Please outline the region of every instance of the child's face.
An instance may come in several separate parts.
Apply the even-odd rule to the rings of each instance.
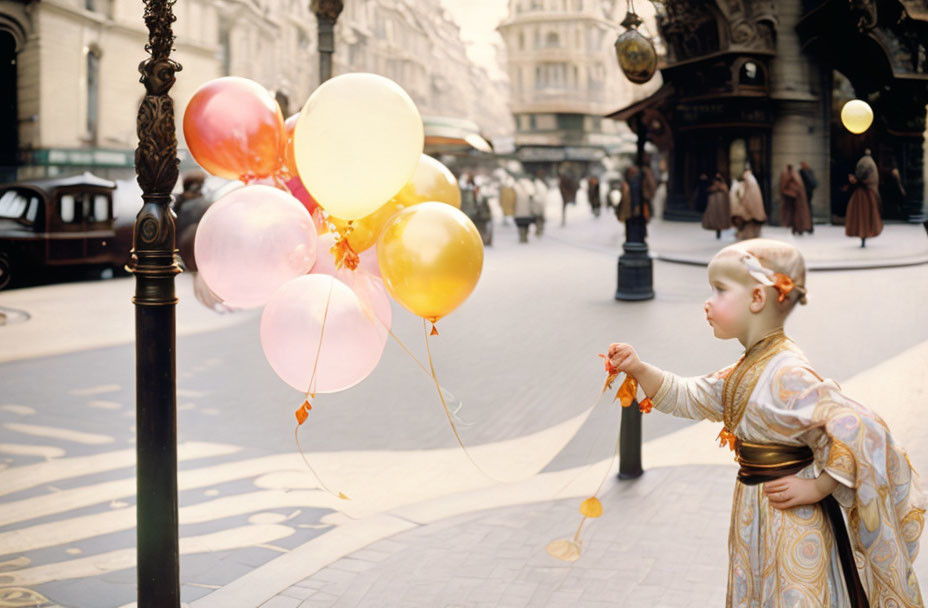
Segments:
[[[713,259],[708,268],[709,283],[712,288],[712,294],[704,304],[707,320],[713,329],[715,337],[722,339],[737,338],[745,333],[751,316],[750,309],[752,286],[747,284],[745,280],[746,270],[733,258]]]

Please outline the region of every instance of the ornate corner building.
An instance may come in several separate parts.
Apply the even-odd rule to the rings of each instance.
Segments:
[[[667,52],[660,69],[664,85],[650,97],[609,115],[629,122],[634,129],[643,121],[649,139],[662,150],[670,171],[666,219],[697,219],[697,190],[701,174],[737,177],[748,162],[763,189],[766,206],[774,222],[780,221],[777,179],[787,164],[809,163],[820,184],[812,200],[816,220],[843,217],[847,202],[847,177],[867,147],[880,167],[881,188],[892,186],[896,169],[903,189],[884,195],[883,217],[911,221],[924,220],[925,192],[924,140],[928,97],[928,0],[719,0],[709,1],[667,0],[658,16],[658,27]],[[870,103],[875,115],[873,126],[864,134],[852,135],[839,123],[842,104],[856,97]]]

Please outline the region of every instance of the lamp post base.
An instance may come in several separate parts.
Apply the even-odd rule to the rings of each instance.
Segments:
[[[620,427],[619,462],[619,468],[618,479],[623,480],[635,479],[643,475],[641,454],[642,436],[642,417],[637,400],[634,400],[629,407],[622,408]]]
[[[648,253],[647,243],[642,242],[627,242],[623,244],[624,253],[618,260],[616,300],[637,301],[653,299],[655,295],[653,289],[653,262]]]

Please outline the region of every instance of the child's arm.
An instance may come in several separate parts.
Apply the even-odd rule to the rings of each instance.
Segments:
[[[654,397],[663,382],[663,371],[652,365],[641,361],[633,347],[626,344],[616,343],[611,345],[608,353],[611,363],[619,370],[625,372],[635,378],[648,397]]]
[[[806,479],[793,476],[784,477],[764,484],[764,490],[772,506],[779,509],[788,509],[796,506],[816,504],[829,495],[837,488],[838,482],[824,470],[816,479]]]
[[[635,378],[648,397],[652,398],[655,409],[675,416],[698,420],[705,419],[716,421],[722,421],[721,389],[725,378],[718,374],[688,378],[683,378],[641,361],[633,347],[627,344],[615,343],[610,346],[609,353],[610,362],[620,371],[624,371]]]

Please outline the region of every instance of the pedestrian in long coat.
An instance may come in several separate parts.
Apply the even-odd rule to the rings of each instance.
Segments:
[[[788,164],[785,170],[781,173],[779,190],[782,202],[781,216],[783,225],[790,227],[793,234],[800,235],[804,232],[811,232],[812,224],[804,185],[798,172],[793,165]]]
[[[516,199],[516,195],[512,178],[507,177],[506,181],[501,185],[499,193],[499,200],[503,215],[503,224],[508,224],[507,218],[514,216]]]
[[[707,206],[702,218],[702,228],[716,231],[716,238],[720,239],[721,231],[731,227],[731,208],[727,183],[721,174],[717,173],[708,189],[708,197]]]
[[[599,179],[595,176],[591,176],[588,181],[588,197],[594,217],[600,217],[602,202],[600,191],[600,184]]]
[[[559,188],[562,198],[562,226],[566,225],[566,209],[568,204],[575,204],[576,200],[576,195],[578,188],[577,180],[574,178],[573,174],[569,172],[561,175],[559,182]]]
[[[731,198],[732,214],[732,222],[736,228],[736,239],[743,240],[760,237],[762,224],[767,220],[761,191],[758,183],[750,168],[746,167],[742,175],[740,191],[740,196]]]
[[[529,229],[534,220],[532,212],[531,200],[535,190],[531,180],[527,177],[522,177],[516,181],[514,186],[515,194],[515,206],[514,210],[515,222],[518,228],[520,243],[527,243]]]
[[[812,208],[812,200],[814,191],[817,187],[818,183],[813,170],[805,160],[800,163],[800,168],[799,173],[804,187],[809,208],[810,217],[813,218],[813,224],[810,229],[810,232],[814,233],[814,214]]]
[[[852,182],[854,189],[849,200],[845,222],[845,231],[847,236],[861,238],[861,247],[865,247],[865,239],[877,236],[882,232],[883,225],[880,212],[879,178],[877,168],[868,148],[857,164]]]

